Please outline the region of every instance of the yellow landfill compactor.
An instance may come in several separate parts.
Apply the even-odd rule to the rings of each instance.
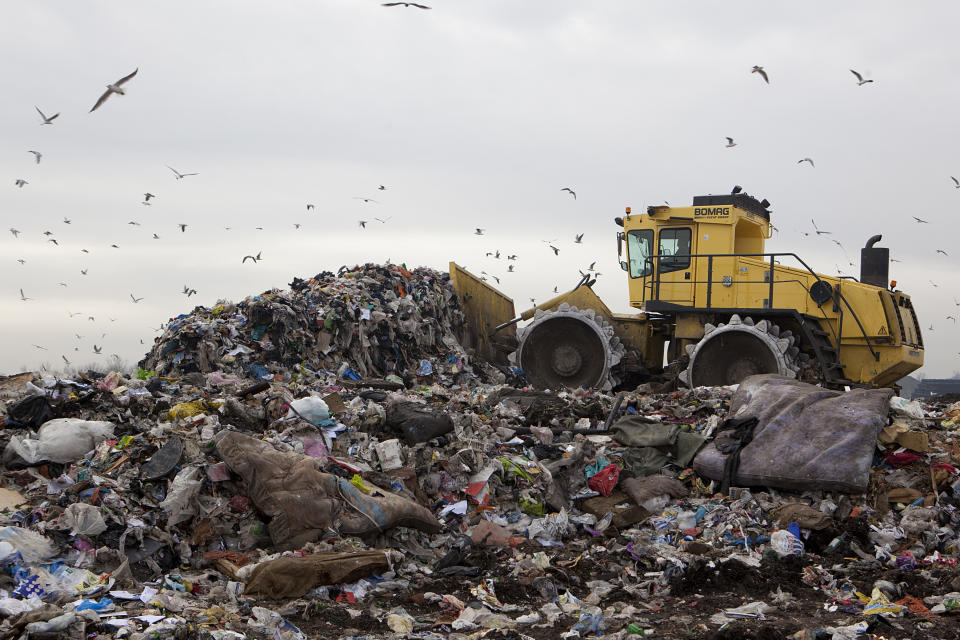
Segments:
[[[631,306],[640,310],[638,314],[613,313],[590,288],[594,281],[585,276],[575,288],[527,310],[516,319],[512,300],[454,263],[450,264],[451,279],[471,328],[464,340],[477,356],[506,362],[523,371],[530,383],[540,388],[591,387],[605,390],[639,383],[653,375],[672,373],[689,387],[734,384],[755,373],[774,373],[819,383],[828,388],[894,386],[898,380],[923,365],[923,345],[920,328],[910,297],[888,285],[889,249],[874,246],[881,236],[873,236],[861,251],[861,278],[819,275],[796,253],[765,253],[764,242],[771,234],[769,202],[759,201],[736,187],[730,195],[695,196],[692,207],[650,206],[645,213],[615,217],[620,266],[627,273]],[[517,330],[518,321],[532,320]]]

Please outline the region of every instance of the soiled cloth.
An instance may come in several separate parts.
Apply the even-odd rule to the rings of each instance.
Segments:
[[[620,482],[621,489],[638,505],[645,508],[655,498],[666,495],[672,498],[680,498],[688,495],[688,490],[682,482],[674,478],[658,475],[652,475],[645,478],[627,478]]]
[[[642,416],[629,415],[615,422],[610,431],[610,436],[619,443],[629,448],[623,457],[625,466],[637,475],[654,475],[670,462],[684,468],[688,466],[705,442],[704,438],[700,435],[683,431],[678,424],[653,422]]]
[[[257,595],[276,599],[301,597],[317,586],[355,582],[359,579],[389,569],[389,552],[372,550],[346,553],[328,552],[313,554],[303,557],[283,557],[259,564],[253,570],[244,590],[244,595]]]
[[[762,374],[745,379],[731,398],[728,417],[737,419],[755,416],[758,420],[751,442],[740,451],[740,463],[734,479],[736,486],[765,486],[797,490],[818,489],[862,494],[867,489],[873,453],[878,433],[886,425],[892,389],[856,389],[846,392],[829,390],[774,374]],[[693,467],[697,473],[711,479],[722,480],[726,457],[712,442],[697,454]]]
[[[327,530],[337,530],[346,535],[363,535],[399,526],[413,527],[429,533],[440,532],[441,526],[429,510],[411,501],[371,485],[372,490],[368,495],[347,480],[321,471],[318,459],[298,453],[277,451],[268,443],[231,430],[218,437],[216,448],[223,461],[245,481],[245,493],[259,510],[271,519],[267,529],[274,544],[287,548],[296,548],[317,539]]]
[[[824,529],[832,524],[832,518],[828,515],[807,505],[800,503],[789,503],[773,510],[771,513],[775,521],[786,527],[790,522],[795,522],[802,528],[806,529],[819,530]]]

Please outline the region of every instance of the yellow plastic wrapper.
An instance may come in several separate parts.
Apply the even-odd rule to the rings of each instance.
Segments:
[[[902,615],[902,605],[893,604],[876,586],[872,591],[869,603],[865,607],[863,613],[865,615],[887,614]]]
[[[168,412],[168,418],[171,420],[176,420],[194,416],[205,412],[206,403],[200,399],[195,401],[180,403],[172,407]]]

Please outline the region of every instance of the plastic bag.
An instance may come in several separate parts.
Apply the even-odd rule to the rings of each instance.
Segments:
[[[166,498],[159,505],[168,513],[168,525],[172,526],[189,519],[197,514],[196,498],[201,486],[201,471],[199,466],[191,465],[181,470],[174,479]]]
[[[780,556],[795,555],[803,555],[804,549],[804,544],[799,538],[787,530],[777,530],[771,534],[770,544],[772,549]]]
[[[890,400],[890,407],[896,414],[915,419],[922,420],[924,417],[923,409],[920,403],[916,401],[911,401],[899,396],[893,396]]]
[[[101,442],[113,436],[114,427],[113,423],[104,421],[89,421],[71,418],[61,418],[48,421],[41,426],[37,433],[37,439],[21,438],[11,438],[8,448],[30,464],[45,461],[64,463],[76,461],[94,448]]]
[[[61,519],[61,524],[66,527],[70,528],[72,534],[76,535],[95,536],[105,531],[107,526],[98,508],[92,505],[84,503],[76,503],[67,507]]]
[[[320,398],[315,396],[310,396],[295,400],[289,403],[290,409],[286,417],[287,419],[297,416],[315,424],[327,419],[330,417],[328,405]]]
[[[57,548],[53,543],[43,536],[32,531],[16,527],[0,527],[0,542],[6,542],[12,547],[14,551],[19,552],[23,560],[28,563],[33,563],[50,558],[57,553]]]

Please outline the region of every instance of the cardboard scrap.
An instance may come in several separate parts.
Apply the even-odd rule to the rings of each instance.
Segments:
[[[878,436],[878,441],[884,445],[897,444],[910,450],[921,453],[929,451],[929,444],[927,432],[912,429],[905,423],[898,422],[887,426],[882,430]]]
[[[18,492],[10,489],[0,488],[0,511],[8,509],[14,509],[19,505],[28,501]]]

